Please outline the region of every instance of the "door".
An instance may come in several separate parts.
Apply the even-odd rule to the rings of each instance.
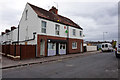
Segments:
[[[56,43],[48,43],[48,56],[52,56],[56,55]]]
[[[45,41],[42,39],[40,42],[40,55],[43,56],[44,56],[45,52]]]
[[[59,43],[56,43],[56,55],[60,54],[59,53]]]
[[[82,49],[80,49],[82,53],[83,51],[83,49],[82,42],[80,46],[82,46],[80,48]]]
[[[59,43],[59,54],[66,54],[66,44],[64,43]]]

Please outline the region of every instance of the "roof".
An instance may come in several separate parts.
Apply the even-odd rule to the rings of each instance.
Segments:
[[[82,29],[81,27],[68,18],[60,15],[59,14],[55,14],[51,12],[44,9],[38,7],[29,3],[28,3],[35,12],[37,13],[38,17],[46,19],[52,21],[63,24],[77,28]],[[58,22],[58,20],[59,20],[59,21]]]

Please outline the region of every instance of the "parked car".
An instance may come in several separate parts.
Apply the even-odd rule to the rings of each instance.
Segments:
[[[102,43],[101,46],[101,50],[104,51],[113,51],[112,45],[109,43]]]
[[[119,57],[120,59],[120,43],[119,45],[117,41],[116,45],[116,49],[115,47],[114,52],[117,58]]]

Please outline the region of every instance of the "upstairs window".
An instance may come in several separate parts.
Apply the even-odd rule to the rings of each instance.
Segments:
[[[80,36],[82,36],[82,31],[80,31]]]
[[[76,34],[76,30],[74,28],[73,30],[73,34],[75,37]]]
[[[56,24],[55,27],[55,33],[56,35],[60,35],[60,26]]]
[[[25,20],[29,19],[28,18],[28,10],[26,10],[25,13]]]
[[[41,31],[42,33],[46,33],[46,24],[48,24],[44,21],[42,21],[42,27]]]

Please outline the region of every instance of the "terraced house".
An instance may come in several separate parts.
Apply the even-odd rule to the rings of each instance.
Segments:
[[[53,6],[49,11],[46,10],[38,7],[29,3],[27,3],[22,15],[22,17],[19,23],[17,38],[18,40],[17,42],[20,44],[31,45],[35,45],[37,46],[36,51],[36,57],[45,56],[51,56],[64,54],[75,53],[79,53],[83,52],[83,29],[78,25],[74,22],[68,18],[60,15],[58,13],[58,9],[55,9],[57,8]]]

